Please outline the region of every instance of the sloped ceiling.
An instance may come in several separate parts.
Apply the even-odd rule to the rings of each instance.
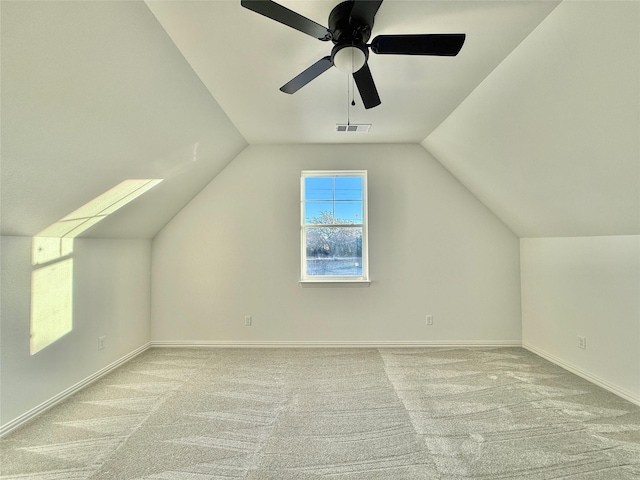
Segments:
[[[559,3],[554,1],[431,1],[384,0],[376,15],[372,38],[381,34],[432,33],[464,33],[468,36],[461,51],[457,57],[370,55],[369,64],[382,102],[380,106],[365,111],[356,92],[355,97],[356,106],[349,109],[349,76],[332,68],[294,94],[288,95],[278,91],[281,86],[331,51],[332,43],[321,41],[241,7],[240,0],[196,1],[164,1],[150,0],[147,4],[198,75],[249,143],[421,143],[462,101]],[[319,0],[315,1],[277,0],[283,5],[327,27],[329,13],[341,0]],[[369,134],[351,135],[335,132],[335,123],[346,123],[349,118],[352,123],[373,124]]]
[[[374,124],[367,136],[336,136],[333,126],[347,119],[347,80],[333,69],[291,97],[278,91],[279,86],[327,53],[328,45],[241,8],[239,0],[151,2],[1,2],[2,118],[1,214],[2,234],[31,236],[127,178],[163,178],[161,184],[88,231],[90,237],[151,238],[249,143],[421,143],[519,236],[607,235],[640,233],[639,87],[640,5],[636,2],[471,1],[465,2],[385,0],[377,18],[373,34],[466,32],[467,40],[460,55],[450,58],[372,56],[371,66],[383,104],[366,112],[359,104],[350,110],[351,121]],[[325,25],[328,12],[338,1],[281,1],[289,7]]]
[[[2,131],[1,206],[2,234],[32,236],[124,180],[134,178],[161,178],[162,183],[91,229],[85,236],[151,238],[199,191],[246,146],[246,142],[198,78],[143,2],[5,2],[1,4],[2,66]]]
[[[423,146],[521,237],[620,235],[640,234],[640,2],[568,2],[564,1],[474,91],[449,118],[423,142]]]

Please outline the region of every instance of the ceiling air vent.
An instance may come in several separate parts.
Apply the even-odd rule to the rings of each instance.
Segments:
[[[368,133],[371,127],[371,124],[336,124],[336,132],[345,132],[364,133]]]

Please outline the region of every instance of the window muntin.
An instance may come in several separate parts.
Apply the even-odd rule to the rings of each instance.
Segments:
[[[303,171],[301,181],[301,280],[305,282],[340,281],[368,281],[367,228],[367,213],[366,196],[367,190],[366,171]]]

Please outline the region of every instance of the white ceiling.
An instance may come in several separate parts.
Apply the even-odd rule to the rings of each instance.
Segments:
[[[381,34],[426,33],[467,33],[466,43],[457,57],[442,57],[370,55],[369,64],[382,102],[380,106],[367,110],[362,107],[358,94],[348,117],[348,76],[332,68],[293,95],[280,92],[280,87],[316,61],[330,53],[332,42],[323,42],[241,7],[240,0],[206,1],[150,1],[146,3],[194,70],[234,124],[249,143],[325,143],[358,142],[418,143],[425,139],[518,44],[558,5],[556,1],[424,1],[384,0],[377,14],[372,37]],[[335,0],[303,1],[279,0],[281,4],[325,26],[330,10],[340,2]],[[336,123],[346,123],[349,117],[352,123],[373,124],[369,134],[347,134],[334,132]]]
[[[2,46],[1,212],[2,234],[31,236],[128,178],[162,178],[160,185],[89,230],[85,237],[151,238],[249,143],[420,143],[519,236],[567,236],[640,234],[640,3],[599,1],[446,1],[384,0],[378,14],[373,34],[412,33],[467,33],[467,41],[458,57],[371,56],[370,64],[383,105],[366,111],[359,104],[350,111],[351,123],[373,123],[370,134],[342,134],[334,132],[335,124],[347,121],[347,78],[333,68],[292,96],[281,93],[278,88],[329,51],[329,45],[240,7],[240,0],[158,1],[139,2],[91,1],[0,2]],[[336,1],[282,1],[283,4],[322,24]]]

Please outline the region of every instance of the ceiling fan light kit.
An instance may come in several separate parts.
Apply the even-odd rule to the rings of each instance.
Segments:
[[[362,49],[358,46],[341,46],[337,45],[333,48],[331,58],[334,66],[343,73],[352,74],[360,70],[366,62],[367,58],[367,51]]]
[[[371,44],[367,44],[373,28],[375,16],[383,0],[347,0],[335,6],[329,15],[327,28],[271,0],[241,0],[241,5],[246,8],[322,41],[331,41],[334,45],[330,55],[322,58],[280,88],[284,93],[293,94],[333,66],[346,73],[352,75],[366,109],[373,108],[381,103],[368,63],[370,50],[376,54],[456,56],[465,42],[465,34],[380,35],[374,38]]]

